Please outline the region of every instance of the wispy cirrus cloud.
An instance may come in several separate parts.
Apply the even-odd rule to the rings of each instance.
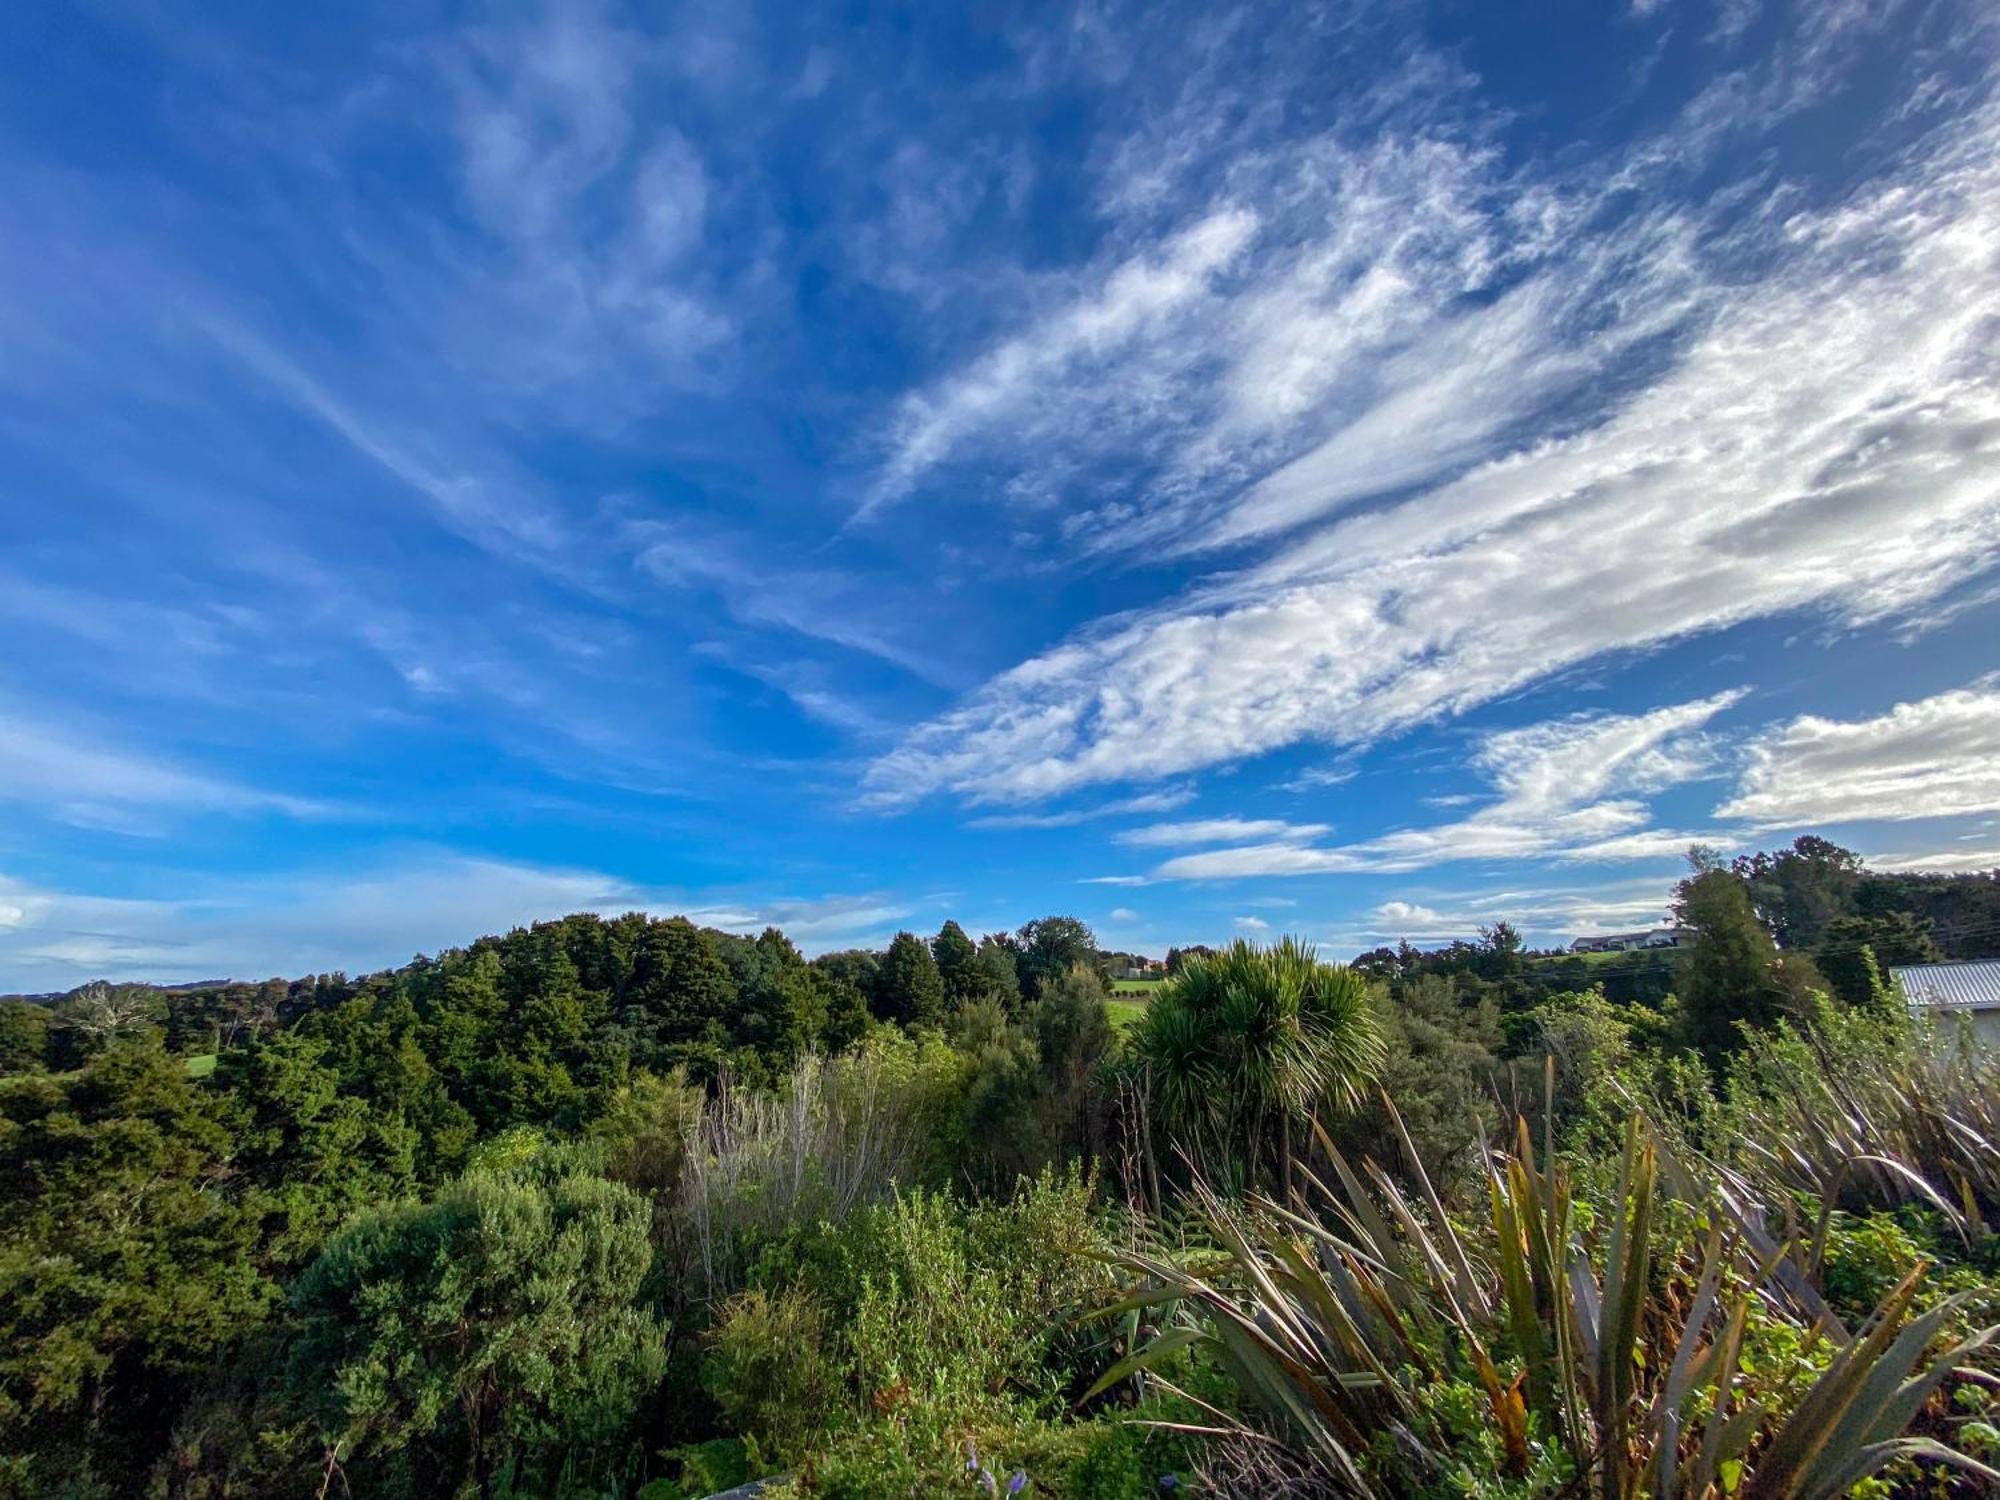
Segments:
[[[960,447],[1003,423],[1012,431],[1070,429],[1077,413],[1067,406],[1067,391],[1120,363],[1137,346],[1153,346],[1175,335],[1175,315],[1195,302],[1240,253],[1256,232],[1257,214],[1242,208],[1225,206],[1179,233],[1158,253],[1139,256],[1111,270],[1102,281],[1036,327],[1000,345],[938,389],[907,396],[895,418],[889,456],[856,517],[863,520],[907,496],[921,478]],[[1060,409],[1046,406],[1053,387],[1066,393]]]
[[[1329,831],[1329,824],[1296,824],[1274,819],[1248,819],[1233,817],[1218,817],[1156,824],[1120,832],[1113,840],[1120,844],[1136,847],[1181,847],[1220,843],[1237,843],[1255,839],[1278,839],[1295,840],[1313,838]]]
[[[1122,268],[1161,257],[1177,235],[1246,203],[1258,216],[1227,264],[1089,364],[1014,362],[1008,398],[989,409],[948,395],[999,350],[1033,344],[1033,331],[1007,335],[910,396],[911,409],[949,408],[959,419],[923,447],[921,469],[1005,508],[1017,526],[1141,564],[1171,553],[1226,559],[1230,570],[1075,632],[917,729],[872,769],[869,795],[886,806],[934,793],[1033,800],[1097,782],[1182,774],[1309,739],[1354,745],[1477,705],[1575,663],[1800,610],[1849,626],[1909,617],[1990,569],[2000,556],[1990,326],[2000,307],[2000,277],[1980,249],[2000,226],[2000,130],[1990,86],[1997,31],[1957,6],[1911,1],[1773,21],[1769,37],[1701,81],[1664,128],[1556,161],[1500,146],[1510,123],[1452,63],[1413,47],[1398,69],[1328,84],[1321,129],[1285,135],[1208,71],[1196,76],[1102,156],[1109,232],[1096,277],[1029,310],[1030,330],[1086,316]],[[1900,30],[1954,36],[1966,65],[1923,51],[1895,63],[1908,102],[1871,135],[1838,189],[1773,172],[1773,135],[1800,112],[1847,97],[1858,58]],[[912,449],[900,425],[884,472],[909,477]],[[1274,58],[1267,95],[1292,97],[1286,59]],[[1020,500],[1073,495],[1057,521]],[[1242,44],[1241,32],[1217,20],[1215,51]],[[1116,192],[1113,170],[1147,190]]]
[[[2000,871],[2000,843],[1991,842],[1983,844],[1974,842],[1964,846],[1926,851],[1902,851],[1867,855],[1869,867],[1889,871],[1907,871],[1944,874],[1981,873]]]
[[[1179,787],[1113,800],[1086,807],[1039,813],[993,814],[969,820],[967,826],[975,829],[990,830],[1063,828],[1118,817],[1169,811],[1185,805],[1197,795],[1192,788]]]
[[[1594,421],[1570,429],[1544,411],[1542,437],[1498,448],[1458,477],[1335,521],[1185,598],[1103,623],[995,678],[960,707],[925,724],[870,769],[871,795],[889,805],[940,791],[1030,800],[1102,781],[1182,774],[1308,739],[1357,744],[1475,706],[1574,664],[1784,612],[1810,611],[1846,627],[1899,618],[2000,562],[2000,403],[1989,334],[2000,313],[2000,279],[1984,249],[2000,231],[2000,110],[1989,104],[1923,138],[1887,173],[1836,204],[1735,226],[1733,255],[1762,269],[1744,282],[1696,277],[1700,310],[1689,333]],[[1604,315],[1650,317],[1655,278],[1623,279]],[[1347,504],[1339,490],[1325,491],[1326,510]]]
[[[338,815],[339,810],[324,801],[267,790],[147,754],[102,730],[95,734],[48,721],[0,700],[0,800],[48,811],[64,822],[128,832],[162,832],[161,819],[202,814],[323,818]]]
[[[1765,829],[1866,821],[1938,818],[2000,810],[2000,684],[1990,679],[1977,685],[1898,705],[1881,716],[1845,722],[1804,714],[1762,735],[1750,745],[1736,794],[1717,809],[1717,815]]]

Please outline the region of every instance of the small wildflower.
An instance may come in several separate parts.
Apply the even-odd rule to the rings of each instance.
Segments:
[[[980,1467],[980,1463],[976,1443],[972,1440],[968,1440],[965,1445],[966,1456],[966,1472],[975,1473]]]
[[[1165,1491],[1173,1491],[1179,1489],[1180,1481],[1177,1475],[1173,1473],[1162,1474],[1158,1482],[1159,1488]]]
[[[1007,1492],[1011,1496],[1019,1495],[1026,1487],[1028,1483],[1028,1478],[1024,1470],[1016,1469],[1010,1479]]]

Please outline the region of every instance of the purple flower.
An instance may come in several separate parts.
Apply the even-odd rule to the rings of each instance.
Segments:
[[[1024,1490],[1028,1483],[1028,1478],[1023,1470],[1017,1469],[1010,1478],[1007,1491],[1010,1496],[1018,1495]]]
[[[968,1440],[965,1445],[966,1455],[966,1469],[968,1473],[973,1473],[981,1467],[975,1441]]]
[[[1161,1476],[1158,1482],[1159,1488],[1166,1491],[1178,1490],[1180,1483],[1178,1476],[1172,1473],[1168,1473]]]

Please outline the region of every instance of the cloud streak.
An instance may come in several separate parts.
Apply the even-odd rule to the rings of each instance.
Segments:
[[[1717,815],[1766,829],[1864,821],[1936,818],[2000,810],[2000,685],[1989,682],[1896,706],[1883,716],[1847,722],[1805,714],[1760,737],[1750,746],[1737,794],[1717,809]]]
[[[339,811],[323,801],[275,792],[194,770],[32,718],[0,700],[0,799],[53,812],[61,820],[85,826],[132,832],[151,831],[158,817],[215,814],[239,817],[265,815],[305,818],[333,817]]]
[[[1905,616],[2000,562],[2000,400],[1990,334],[2000,317],[2000,279],[1987,248],[2000,236],[2000,114],[1990,104],[1922,142],[1891,175],[1830,206],[1752,222],[1731,232],[1737,258],[1764,268],[1752,281],[1701,283],[1699,331],[1597,422],[1517,445],[1413,496],[1338,519],[1188,597],[1101,624],[995,678],[958,708],[923,725],[870,769],[871,796],[889,806],[937,793],[1028,801],[1102,782],[1183,774],[1309,739],[1355,745],[1479,705],[1581,662],[1650,648],[1741,622],[1802,611],[1850,628]],[[1644,277],[1618,286],[1650,318],[1656,280]],[[1338,484],[1318,489],[1323,513],[1351,498]],[[1246,523],[1261,514],[1254,493],[1230,513]]]
[[[1715,744],[1702,727],[1742,699],[1740,689],[1639,715],[1579,716],[1486,736],[1473,762],[1493,779],[1499,798],[1463,819],[1327,848],[1302,843],[1299,829],[1281,839],[1174,857],[1153,872],[1156,878],[1184,879],[1406,871],[1449,862],[1538,858],[1600,862],[1660,857],[1678,852],[1701,835],[1654,828],[1644,796],[1715,771]]]

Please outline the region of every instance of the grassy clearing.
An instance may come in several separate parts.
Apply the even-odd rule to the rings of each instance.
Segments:
[[[1616,963],[1624,964],[1641,963],[1669,963],[1678,949],[1629,949],[1602,952],[1567,953],[1542,958],[1536,961],[1545,965],[1573,960],[1592,965]]]
[[[217,1054],[210,1053],[189,1056],[185,1058],[185,1065],[188,1075],[195,1078],[206,1077],[213,1073],[217,1064]]]
[[[1167,981],[1160,978],[1150,979],[1126,979],[1113,981],[1110,985],[1110,990],[1113,995],[1136,995],[1148,997]]]
[[[1136,1024],[1148,1009],[1148,1002],[1143,999],[1112,998],[1107,1003],[1108,1016],[1113,1029],[1121,1032]]]

